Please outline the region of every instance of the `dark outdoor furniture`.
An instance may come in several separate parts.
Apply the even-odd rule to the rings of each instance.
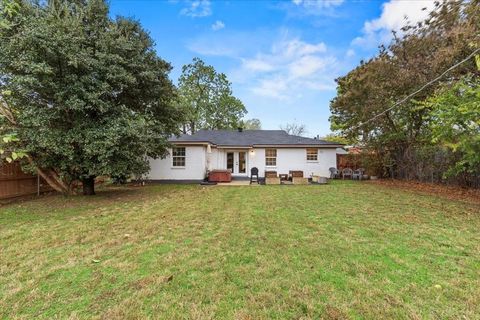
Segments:
[[[359,168],[359,169],[353,171],[352,179],[355,180],[362,180],[363,178],[364,173],[364,169],[363,168]]]
[[[329,168],[330,174],[330,178],[333,179],[339,178],[340,174],[338,170],[336,168],[332,167]]]
[[[288,180],[288,174],[279,174],[279,177],[281,181],[285,181]]]
[[[349,177],[352,178],[353,174],[353,170],[350,168],[346,168],[342,170],[342,179],[345,179],[345,177]]]
[[[251,168],[250,180],[250,184],[252,184],[254,182],[259,183],[259,179],[258,175],[259,171],[257,167],[252,167],[254,168]]]
[[[265,178],[276,178],[277,176],[277,172],[275,171],[265,171]]]

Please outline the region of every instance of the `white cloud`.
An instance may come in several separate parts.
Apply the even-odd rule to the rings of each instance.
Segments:
[[[242,75],[244,79],[236,79],[249,84],[253,93],[260,96],[274,98],[280,100],[288,100],[295,96],[301,91],[306,89],[319,90],[330,90],[334,88],[333,80],[325,76],[326,70],[336,65],[336,59],[332,56],[327,54],[327,50],[326,46],[323,42],[315,43],[308,43],[296,38],[292,39],[283,39],[273,44],[270,51],[257,53],[255,57],[249,58],[243,58],[241,68],[235,73]]]
[[[298,6],[302,6],[306,8],[314,9],[318,9],[329,8],[341,5],[344,1],[345,0],[292,0],[293,3]]]
[[[341,5],[345,0],[292,0],[293,5],[298,8],[301,9],[304,14],[313,15],[331,14],[334,7]]]
[[[255,94],[261,96],[273,98],[280,100],[287,100],[290,98],[288,94],[289,85],[285,78],[280,77],[276,76],[275,77],[262,79],[253,87],[252,86],[251,91]]]
[[[297,37],[289,35],[288,30],[278,30],[266,33],[260,29],[252,33],[243,33],[228,31],[213,37],[211,35],[201,36],[191,40],[187,45],[190,50],[201,55],[226,57],[232,59],[234,67],[227,72],[229,78],[235,85],[252,94],[257,99],[264,97],[285,102],[293,102],[299,94],[306,96],[313,92],[335,90],[334,78],[340,75],[343,65],[339,64],[333,53],[327,47],[324,42],[309,42]],[[250,46],[244,46],[247,42]]]
[[[212,13],[210,0],[196,0],[192,1],[189,1],[189,6],[184,8],[180,11],[180,14],[187,16],[194,17],[203,17],[210,16]]]
[[[226,27],[225,26],[224,22],[223,22],[219,20],[218,20],[213,24],[212,24],[211,28],[213,29],[211,30],[217,31],[222,29]]]
[[[311,55],[306,55],[308,56],[303,56],[295,60],[288,66],[289,72],[293,78],[300,78],[309,76],[315,73],[324,69],[328,63],[335,63],[334,59],[315,56]]]
[[[191,51],[197,54],[201,55],[220,56],[240,59],[243,57],[250,57],[256,53],[261,48],[265,47],[265,43],[268,39],[269,43],[273,37],[278,36],[278,32],[273,33],[260,30],[254,30],[256,32],[228,30],[226,29],[222,32],[217,32],[213,37],[211,32],[206,32],[186,40],[186,47]]]
[[[268,71],[273,71],[275,67],[267,61],[266,61],[261,58],[255,58],[253,59],[242,59],[243,67],[248,70],[256,72],[257,71],[263,72]]]
[[[348,51],[347,49],[346,56],[347,57],[352,57],[356,55],[356,53],[353,49],[349,49]]]
[[[301,56],[310,54],[321,53],[326,51],[326,45],[322,42],[315,44],[311,44],[303,42],[297,39],[295,39],[288,41],[279,43],[279,47],[274,46],[272,51],[276,53],[280,52],[284,52],[285,56],[289,57],[296,56]]]
[[[352,42],[353,45],[373,47],[388,43],[392,38],[391,31],[398,31],[408,22],[414,24],[423,20],[428,16],[429,12],[434,9],[434,0],[409,0],[399,1],[391,0],[382,5],[382,12],[379,18],[365,22],[364,26],[362,31],[363,35],[354,39]]]

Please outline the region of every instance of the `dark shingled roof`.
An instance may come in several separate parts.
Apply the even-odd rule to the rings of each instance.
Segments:
[[[201,130],[192,135],[184,134],[169,140],[173,143],[178,142],[182,142],[186,143],[191,142],[208,142],[215,145],[222,146],[244,146],[267,145],[306,145],[332,147],[340,146],[340,144],[323,140],[290,135],[286,131],[280,130],[244,130],[241,132],[237,130]]]

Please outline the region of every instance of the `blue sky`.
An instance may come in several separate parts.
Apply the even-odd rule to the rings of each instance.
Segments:
[[[345,74],[357,65],[361,59],[367,59],[377,52],[378,45],[389,42],[391,30],[399,30],[407,16],[409,21],[416,22],[424,18],[428,11],[421,8],[432,8],[433,0],[358,0],[317,0],[245,1],[239,0],[221,1],[197,0],[193,1],[173,0],[168,1],[110,0],[111,16],[121,15],[136,18],[148,30],[155,41],[158,55],[172,64],[171,78],[176,83],[183,65],[189,63],[195,57],[199,57],[219,71],[225,73],[232,83],[234,94],[244,102],[248,111],[246,118],[260,118],[263,129],[278,129],[280,125],[293,122],[305,124],[309,135],[324,135],[330,132],[329,115],[329,102],[335,95],[335,78]]]

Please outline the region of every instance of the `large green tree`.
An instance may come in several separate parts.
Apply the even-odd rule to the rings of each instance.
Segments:
[[[84,194],[94,194],[94,180],[96,176],[140,174],[149,170],[147,157],[162,157],[167,153],[168,137],[179,132],[182,114],[174,105],[175,89],[168,77],[171,66],[156,55],[153,41],[137,21],[120,17],[114,20],[109,17],[107,3],[101,0],[67,1],[54,0],[43,2],[18,0],[16,13],[1,14],[4,21],[0,33],[0,115],[0,134],[4,136],[1,148],[4,154],[25,154],[30,167],[44,177],[53,188],[64,193],[74,193],[77,181],[82,181]]]
[[[443,152],[437,142],[432,144],[434,132],[431,124],[436,121],[438,114],[433,105],[424,103],[441,87],[452,85],[464,76],[479,77],[479,72],[475,65],[475,59],[471,59],[451,70],[439,80],[425,87],[424,85],[444,73],[450,67],[461,61],[479,47],[480,39],[480,0],[465,1],[455,0],[437,2],[435,9],[426,20],[414,25],[407,24],[399,34],[394,33],[392,43],[386,47],[381,47],[379,54],[368,61],[364,62],[346,75],[337,79],[337,95],[330,104],[332,129],[340,132],[349,139],[360,140],[364,145],[381,158],[396,176],[408,178],[419,178],[425,171],[425,165],[433,172],[438,168],[431,159]],[[402,100],[415,91],[415,96],[394,108],[389,109],[396,102]]]
[[[213,66],[207,65],[199,58],[194,58],[192,63],[183,66],[181,75],[179,81],[179,104],[186,114],[186,119],[183,125],[183,132],[192,134],[201,129],[232,129],[238,127],[242,118],[247,112],[245,107],[239,99],[233,96],[231,85],[225,74],[217,72]]]
[[[253,119],[243,120],[241,121],[240,126],[245,129],[248,130],[260,130],[262,127],[261,122],[260,120],[256,118],[251,118]]]
[[[431,97],[426,101],[424,105],[432,110],[432,118],[435,120],[430,123],[433,138],[433,142],[439,143],[458,155],[454,164],[446,174],[456,174],[464,172],[476,173],[480,173],[480,78],[465,77],[452,85],[447,85],[441,88]]]
[[[335,142],[341,144],[347,145],[351,145],[355,143],[355,141],[350,140],[338,134],[332,133],[330,133],[322,137],[320,137],[320,140],[323,140],[331,142]]]

